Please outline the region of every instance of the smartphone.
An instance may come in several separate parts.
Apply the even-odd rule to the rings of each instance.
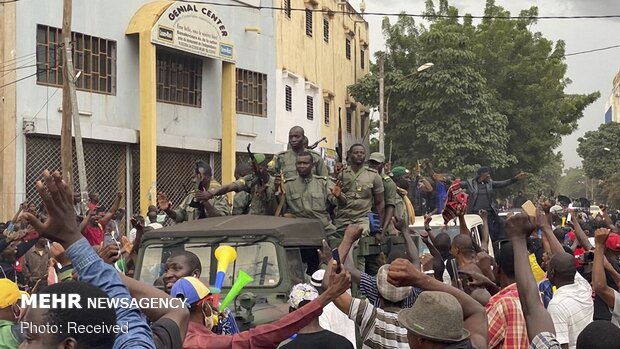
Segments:
[[[531,200],[527,200],[522,206],[523,211],[529,215],[527,216],[536,217],[536,208],[534,204],[533,204]]]
[[[331,251],[332,257],[337,263],[336,273],[340,273],[341,271],[341,262],[339,254],[338,248],[335,248]]]

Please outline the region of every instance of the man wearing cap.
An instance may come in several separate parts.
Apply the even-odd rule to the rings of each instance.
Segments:
[[[397,186],[388,174],[384,173],[385,161],[385,156],[379,152],[370,153],[369,162],[369,167],[375,169],[382,178],[384,187],[384,202],[385,206],[384,211],[384,216],[382,230],[392,234],[397,233],[392,223],[392,219],[395,215],[395,207],[400,201],[402,204],[402,200],[397,191]],[[402,215],[397,217],[402,219]],[[387,230],[391,227],[390,231]]]
[[[307,348],[336,349],[349,349],[353,348],[352,343],[346,338],[327,329],[323,328],[320,324],[320,318],[314,318],[311,323],[299,330],[293,340],[279,348],[286,349],[303,349]],[[319,293],[312,285],[306,284],[298,284],[293,287],[289,296],[289,312],[293,312],[303,307],[318,297]],[[353,336],[356,334],[353,330]],[[330,303],[328,306],[334,304]]]
[[[297,158],[297,154],[303,151],[309,152],[313,158],[313,164],[312,173],[319,176],[329,176],[329,173],[323,159],[321,158],[320,154],[308,149],[304,146],[304,129],[299,126],[293,126],[289,132],[289,147],[291,148],[276,155],[275,166],[275,170],[276,174],[283,174],[282,180],[297,176],[296,164]]]
[[[326,177],[311,174],[314,167],[313,158],[310,153],[304,151],[298,154],[296,166],[297,170],[297,176],[286,179],[284,183],[284,191],[286,194],[286,201],[285,216],[304,218],[311,218],[318,219],[323,225],[326,235],[330,236],[336,232],[336,228],[332,223],[328,211],[329,205],[339,206],[343,206],[347,204],[347,199],[341,191],[340,186],[334,184]]]
[[[193,277],[185,277],[177,281],[172,287],[171,296],[184,299],[185,303],[190,306],[190,320],[183,347],[185,349],[202,349],[206,347],[210,349],[275,349],[279,344],[310,323],[321,314],[322,308],[331,302],[348,289],[350,282],[350,277],[345,273],[340,273],[332,276],[330,285],[324,293],[301,308],[269,324],[259,325],[249,330],[232,335],[218,335],[210,331],[214,324],[214,317],[215,313],[209,302],[210,291],[201,281]]]
[[[169,217],[177,223],[210,217],[226,216],[230,214],[230,208],[227,197],[223,195],[215,197],[208,195],[209,191],[215,190],[221,186],[219,182],[213,178],[211,166],[204,161],[200,160],[195,162],[195,175],[194,180],[196,186],[194,190],[187,195],[180,206],[176,209],[172,209],[172,204],[165,193],[161,192],[157,193],[157,200],[160,207]]]
[[[210,189],[206,194],[206,198],[210,199],[233,191],[237,192],[244,191],[251,194],[249,214],[256,215],[273,215],[275,211],[275,202],[274,198],[275,190],[275,185],[274,178],[268,174],[268,161],[265,155],[257,152],[254,156],[258,166],[259,173],[252,173],[229,184],[216,188]]]
[[[594,258],[592,270],[592,287],[597,297],[605,303],[609,312],[611,309],[611,322],[620,328],[620,293],[613,286],[615,286],[613,282],[609,283],[607,274],[617,273],[611,265],[608,266],[608,257],[620,253],[620,235],[614,233],[610,233],[607,228],[603,228],[595,230],[595,237],[596,247],[594,251]],[[595,311],[594,319],[597,320]]]
[[[484,166],[479,168],[475,178],[464,181],[461,181],[461,188],[466,190],[469,195],[468,213],[477,214],[481,210],[485,210],[489,213],[488,218],[490,235],[493,242],[497,241],[503,238],[499,218],[497,214],[492,206],[493,202],[493,190],[503,188],[515,183],[521,179],[525,178],[529,175],[523,171],[519,173],[511,179],[500,181],[494,181],[491,177],[491,168]]]
[[[364,235],[369,235],[369,221],[368,214],[374,206],[379,216],[382,228],[383,222],[385,205],[383,180],[376,170],[365,166],[366,150],[362,144],[353,144],[349,150],[350,156],[349,160],[350,166],[343,170],[341,179],[343,184],[342,191],[348,200],[346,206],[338,206],[335,212],[334,224],[338,230],[338,234],[337,238],[342,238],[342,233],[348,224],[356,224],[362,226]],[[337,243],[336,241],[331,241],[330,244]]]
[[[20,346],[21,339],[19,335],[19,327],[15,322],[20,314],[19,301],[21,297],[21,293],[17,285],[13,282],[7,279],[0,279],[0,348],[5,349],[16,349]]]
[[[323,312],[319,318],[319,325],[323,328],[344,337],[349,340],[353,347],[355,349],[356,347],[355,323],[336,307],[333,302],[323,308]],[[315,287],[320,294],[324,293],[325,289],[322,284],[325,274],[325,269],[320,269],[312,274],[310,284]],[[350,292],[348,289],[346,292]]]

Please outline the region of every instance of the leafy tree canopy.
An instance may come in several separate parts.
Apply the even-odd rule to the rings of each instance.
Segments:
[[[604,180],[610,179],[613,175],[617,173],[617,165],[620,161],[620,124],[616,123],[603,124],[595,131],[586,132],[585,136],[578,139],[579,144],[576,152],[582,157],[585,174],[589,177]]]

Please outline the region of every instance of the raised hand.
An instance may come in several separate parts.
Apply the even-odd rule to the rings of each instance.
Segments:
[[[609,236],[610,232],[610,230],[606,228],[600,228],[595,231],[595,242],[596,246],[604,246]]]
[[[320,262],[323,263],[327,264],[332,258],[331,249],[326,240],[322,240],[322,246],[319,250],[318,248],[317,251],[319,258]]]
[[[158,192],[157,197],[157,201],[159,206],[162,211],[166,211],[170,209],[171,204],[169,199],[168,199],[166,194],[163,192]]]
[[[517,174],[514,178],[518,180],[525,178],[528,176],[528,173],[521,171],[521,172]]]
[[[483,209],[479,210],[478,214],[483,220],[487,220],[488,218],[488,211]]]
[[[24,213],[24,217],[33,227],[38,232],[43,236],[53,241],[59,242],[66,248],[83,237],[78,228],[73,203],[73,191],[62,178],[60,173],[56,170],[52,175],[47,169],[43,173],[43,181],[36,181],[36,187],[37,191],[45,206],[46,211],[48,215],[45,223],[41,222],[38,218],[31,213]]]
[[[339,179],[336,183],[330,190],[333,196],[337,198],[340,198],[342,194],[342,183]]]
[[[400,258],[391,263],[388,272],[388,277],[387,279],[389,283],[397,287],[411,286],[415,286],[421,280],[425,277],[425,274],[418,270],[410,261]]]
[[[118,245],[114,243],[110,243],[99,250],[98,255],[108,264],[114,264],[120,257],[120,250]]]
[[[403,232],[408,226],[404,220],[402,218],[394,216],[392,219],[393,219],[394,226],[398,231]]]
[[[527,214],[522,213],[513,216],[508,219],[505,224],[505,229],[508,235],[512,238],[524,238],[524,239],[532,233],[536,227],[532,222]]]

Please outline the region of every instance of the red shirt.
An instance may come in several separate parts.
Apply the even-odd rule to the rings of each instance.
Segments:
[[[489,343],[488,347],[492,349],[517,349],[529,347],[529,340],[527,334],[525,318],[522,312],[518,293],[516,283],[514,283],[505,288],[491,298],[486,306],[486,310],[488,319],[488,335]]]
[[[282,318],[269,324],[260,325],[247,331],[245,331],[232,335],[218,335],[210,331],[203,325],[190,321],[188,327],[182,349],[271,349],[275,348],[282,342],[304,327],[308,325],[322,313],[322,308],[318,300],[314,300],[299,309],[282,317]]]
[[[91,246],[97,245],[101,245],[103,243],[104,239],[104,232],[102,227],[101,227],[98,222],[96,226],[93,226],[89,224],[88,224],[82,233],[85,238],[87,239]]]

